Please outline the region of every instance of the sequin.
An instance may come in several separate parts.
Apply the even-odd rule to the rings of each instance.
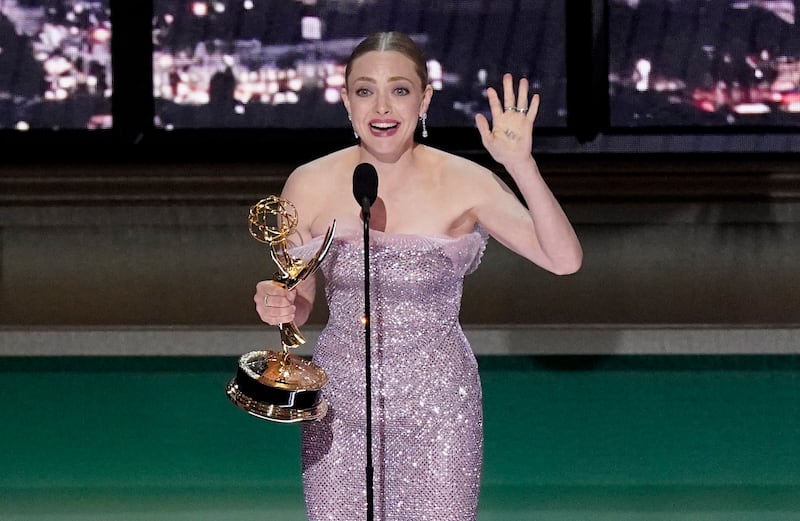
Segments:
[[[374,474],[374,520],[379,521],[472,521],[476,519],[482,464],[482,398],[476,359],[462,331],[459,316],[464,276],[478,267],[488,236],[478,227],[474,232],[458,238],[418,236],[370,232],[370,254],[372,417],[372,447]],[[330,380],[323,391],[331,408],[323,420],[302,425],[302,469],[308,521],[355,521],[366,518],[365,350],[364,329],[358,320],[364,313],[363,236],[337,236],[322,267],[330,317],[314,348],[313,361],[326,370]]]

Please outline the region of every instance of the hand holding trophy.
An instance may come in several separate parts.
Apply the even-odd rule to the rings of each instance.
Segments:
[[[305,339],[295,324],[290,322],[278,325],[282,347],[282,351],[263,350],[247,352],[240,357],[236,375],[227,385],[226,394],[236,406],[257,417],[277,422],[290,423],[320,419],[327,413],[327,403],[322,396],[321,389],[327,382],[327,376],[322,369],[306,359],[290,353],[289,350],[305,343]],[[258,241],[269,245],[270,258],[278,269],[272,280],[290,290],[317,270],[329,249],[335,229],[335,221],[331,224],[318,250],[309,262],[293,256],[289,251],[289,237],[295,233],[298,220],[294,205],[289,201],[276,196],[269,196],[251,207],[248,220],[250,234]]]

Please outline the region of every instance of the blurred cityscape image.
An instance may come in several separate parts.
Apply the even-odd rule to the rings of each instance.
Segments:
[[[233,127],[252,128],[343,128],[349,125],[339,95],[344,82],[344,64],[353,47],[367,34],[381,30],[399,30],[409,34],[425,49],[431,81],[436,91],[428,117],[429,126],[473,127],[475,112],[488,110],[485,92],[487,85],[499,86],[504,71],[528,77],[543,101],[536,125],[544,127],[566,126],[565,0],[455,0],[436,2],[411,0],[154,0],[153,33],[153,90],[155,102],[155,127],[164,129]]]
[[[796,22],[797,2],[793,0],[608,0],[609,75],[610,91],[610,123],[612,127],[677,126],[762,126],[791,127],[800,125],[800,30]]]
[[[0,0],[0,129],[102,129],[112,127],[111,97],[112,91],[110,0]]]
[[[372,31],[397,29],[411,34],[425,49],[436,94],[429,115],[429,126],[472,127],[475,112],[486,110],[485,88],[498,83],[503,71],[527,76],[542,97],[538,127],[566,128],[566,0],[452,0],[434,3],[421,0],[153,0],[152,43],[154,126],[161,129],[200,128],[344,128],[349,126],[339,98],[345,60],[354,45]],[[800,30],[797,23],[798,0],[607,0],[610,127],[797,127],[800,122]],[[0,0],[0,129],[103,129],[112,127],[112,69],[110,0]],[[113,8],[124,10],[127,4],[119,2]]]

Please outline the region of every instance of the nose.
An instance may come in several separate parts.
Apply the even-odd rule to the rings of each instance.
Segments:
[[[391,110],[391,106],[388,94],[382,93],[378,93],[375,99],[375,110],[377,114],[383,115],[388,114]]]

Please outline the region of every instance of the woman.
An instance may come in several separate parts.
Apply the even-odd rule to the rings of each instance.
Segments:
[[[482,424],[481,391],[476,361],[458,322],[463,277],[477,267],[489,236],[539,266],[558,275],[579,270],[583,253],[572,226],[540,175],[532,153],[533,125],[539,103],[538,94],[529,99],[529,82],[521,78],[516,94],[511,74],[503,76],[503,102],[493,88],[487,92],[493,123],[480,113],[475,120],[485,149],[509,172],[525,200],[525,206],[491,170],[465,159],[414,141],[419,121],[424,125],[433,90],[428,83],[425,56],[412,40],[402,33],[392,32],[370,35],[355,48],[347,64],[342,98],[359,143],[299,166],[288,178],[281,196],[294,203],[300,220],[295,240],[313,252],[332,221],[336,220],[337,234],[322,268],[330,318],[314,349],[313,361],[327,372],[330,380],[323,390],[330,408],[323,421],[303,423],[302,456],[304,487],[309,520],[354,521],[365,517],[365,399],[363,303],[363,226],[359,205],[351,195],[354,167],[366,161],[378,170],[378,197],[371,211],[370,230],[371,301],[372,449],[374,457],[374,515],[376,520],[472,520],[476,519],[482,460]],[[270,281],[258,282],[254,299],[260,318],[270,324],[307,321],[315,296],[315,282],[309,278],[290,293]]]

